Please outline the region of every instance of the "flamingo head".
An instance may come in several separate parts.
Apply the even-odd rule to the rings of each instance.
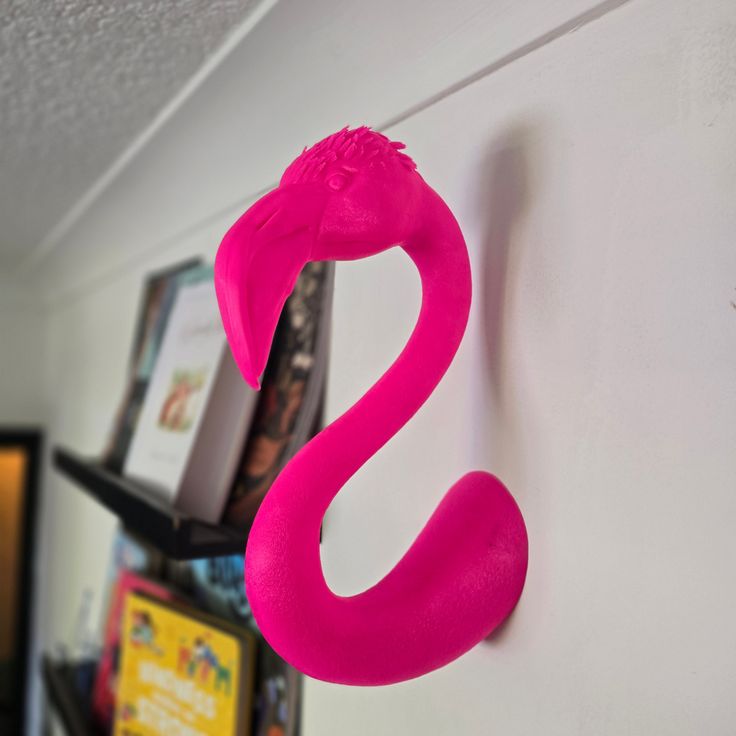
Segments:
[[[352,260],[372,255],[405,241],[417,227],[423,184],[412,160],[400,150],[405,146],[362,126],[353,130],[343,129],[304,151],[285,171],[278,187],[254,203],[227,232],[218,250],[215,266],[215,286],[224,327],[234,357],[245,380],[256,389],[265,367],[279,315],[305,263],[317,260]]]

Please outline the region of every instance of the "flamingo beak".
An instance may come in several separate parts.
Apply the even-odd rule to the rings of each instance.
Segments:
[[[215,262],[215,287],[223,325],[234,358],[246,382],[256,389],[260,388],[259,380],[265,368],[278,321],[285,302],[293,290],[300,272],[311,256],[325,203],[325,196],[318,186],[300,184],[277,188],[260,199],[241,216],[225,235],[218,250]]]

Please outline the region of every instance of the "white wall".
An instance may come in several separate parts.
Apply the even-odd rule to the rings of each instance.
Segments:
[[[53,439],[89,453],[100,449],[119,395],[142,274],[191,253],[212,254],[226,225],[302,146],[346,123],[401,121],[386,132],[406,142],[423,175],[450,202],[466,234],[474,266],[475,300],[469,333],[448,376],[420,414],[341,494],[329,514],[322,554],[329,582],[341,593],[359,591],[383,575],[403,552],[451,483],[472,466],[490,469],[508,483],[526,515],[532,547],[528,583],[517,612],[499,634],[440,672],[401,686],[366,690],[307,682],[304,734],[570,734],[729,733],[736,725],[733,608],[735,412],[736,190],[736,6],[727,0],[667,0],[523,2],[320,2],[280,2],[132,163],[32,276],[48,303],[47,385]],[[419,297],[416,277],[398,251],[338,268],[329,410],[332,417],[355,400],[400,349],[415,316]],[[83,589],[100,589],[113,519],[67,484],[53,477],[44,509],[43,644],[69,639]]]
[[[46,402],[43,393],[43,371],[46,341],[45,326],[45,311],[37,299],[12,283],[0,281],[0,426],[41,425],[45,420]]]

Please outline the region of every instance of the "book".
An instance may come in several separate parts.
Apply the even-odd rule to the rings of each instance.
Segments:
[[[202,263],[197,259],[191,259],[161,271],[156,272],[147,277],[140,302],[129,362],[129,377],[124,394],[114,420],[107,445],[102,452],[103,465],[115,472],[121,472],[135,428],[172,303],[174,299],[178,276],[198,267]]]
[[[242,529],[248,528],[273,481],[284,466],[319,429],[325,382],[330,330],[331,304],[334,280],[334,263],[310,261],[299,276],[293,292],[287,300],[276,330],[269,360],[263,378],[261,392],[251,430],[239,466],[238,472],[225,509],[224,519],[227,524]]]
[[[244,576],[244,555],[238,554],[189,561],[191,580],[191,590],[196,600],[209,612],[237,623],[255,628],[255,622],[245,593]]]
[[[126,597],[122,633],[122,654],[117,702],[115,711],[114,736],[146,736],[157,734],[248,736],[251,732],[252,707],[256,648],[255,636],[245,629],[216,619],[187,606],[166,602],[138,593],[129,593]]]
[[[159,577],[163,570],[165,561],[162,553],[143,541],[133,536],[122,527],[118,526],[115,532],[111,548],[105,587],[105,597],[109,602],[113,590],[117,583],[120,573],[125,570],[136,572],[148,577]]]
[[[298,671],[282,659],[266,642],[262,641],[259,649],[258,662],[258,681],[255,714],[255,723],[254,732],[255,736],[297,736],[300,731],[301,703],[301,677]]]
[[[123,571],[128,570],[149,578],[160,578],[164,569],[165,561],[162,553],[141,540],[133,536],[126,530],[122,526],[118,525],[114,534],[102,596],[102,631],[103,635],[119,578]]]
[[[226,341],[214,290],[213,270],[209,265],[179,276],[177,291],[123,471],[126,476],[143,481],[149,489],[192,517],[213,523],[220,520],[256,404],[256,393],[243,381]]]
[[[121,569],[108,608],[102,650],[93,687],[91,706],[93,717],[97,724],[106,729],[112,725],[114,713],[120,663],[120,646],[123,610],[127,595],[132,592],[140,592],[147,593],[163,600],[173,600],[174,594],[163,585],[128,569]]]

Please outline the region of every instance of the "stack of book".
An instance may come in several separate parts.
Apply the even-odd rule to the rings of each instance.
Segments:
[[[131,353],[129,379],[102,460],[108,468],[132,479],[188,516],[211,523],[223,523],[244,529],[249,526],[268,488],[285,464],[318,428],[326,371],[334,266],[326,263],[310,263],[303,270],[281,316],[259,394],[255,392],[242,379],[228,347],[218,311],[212,267],[191,260],[150,276],[145,283]]]

